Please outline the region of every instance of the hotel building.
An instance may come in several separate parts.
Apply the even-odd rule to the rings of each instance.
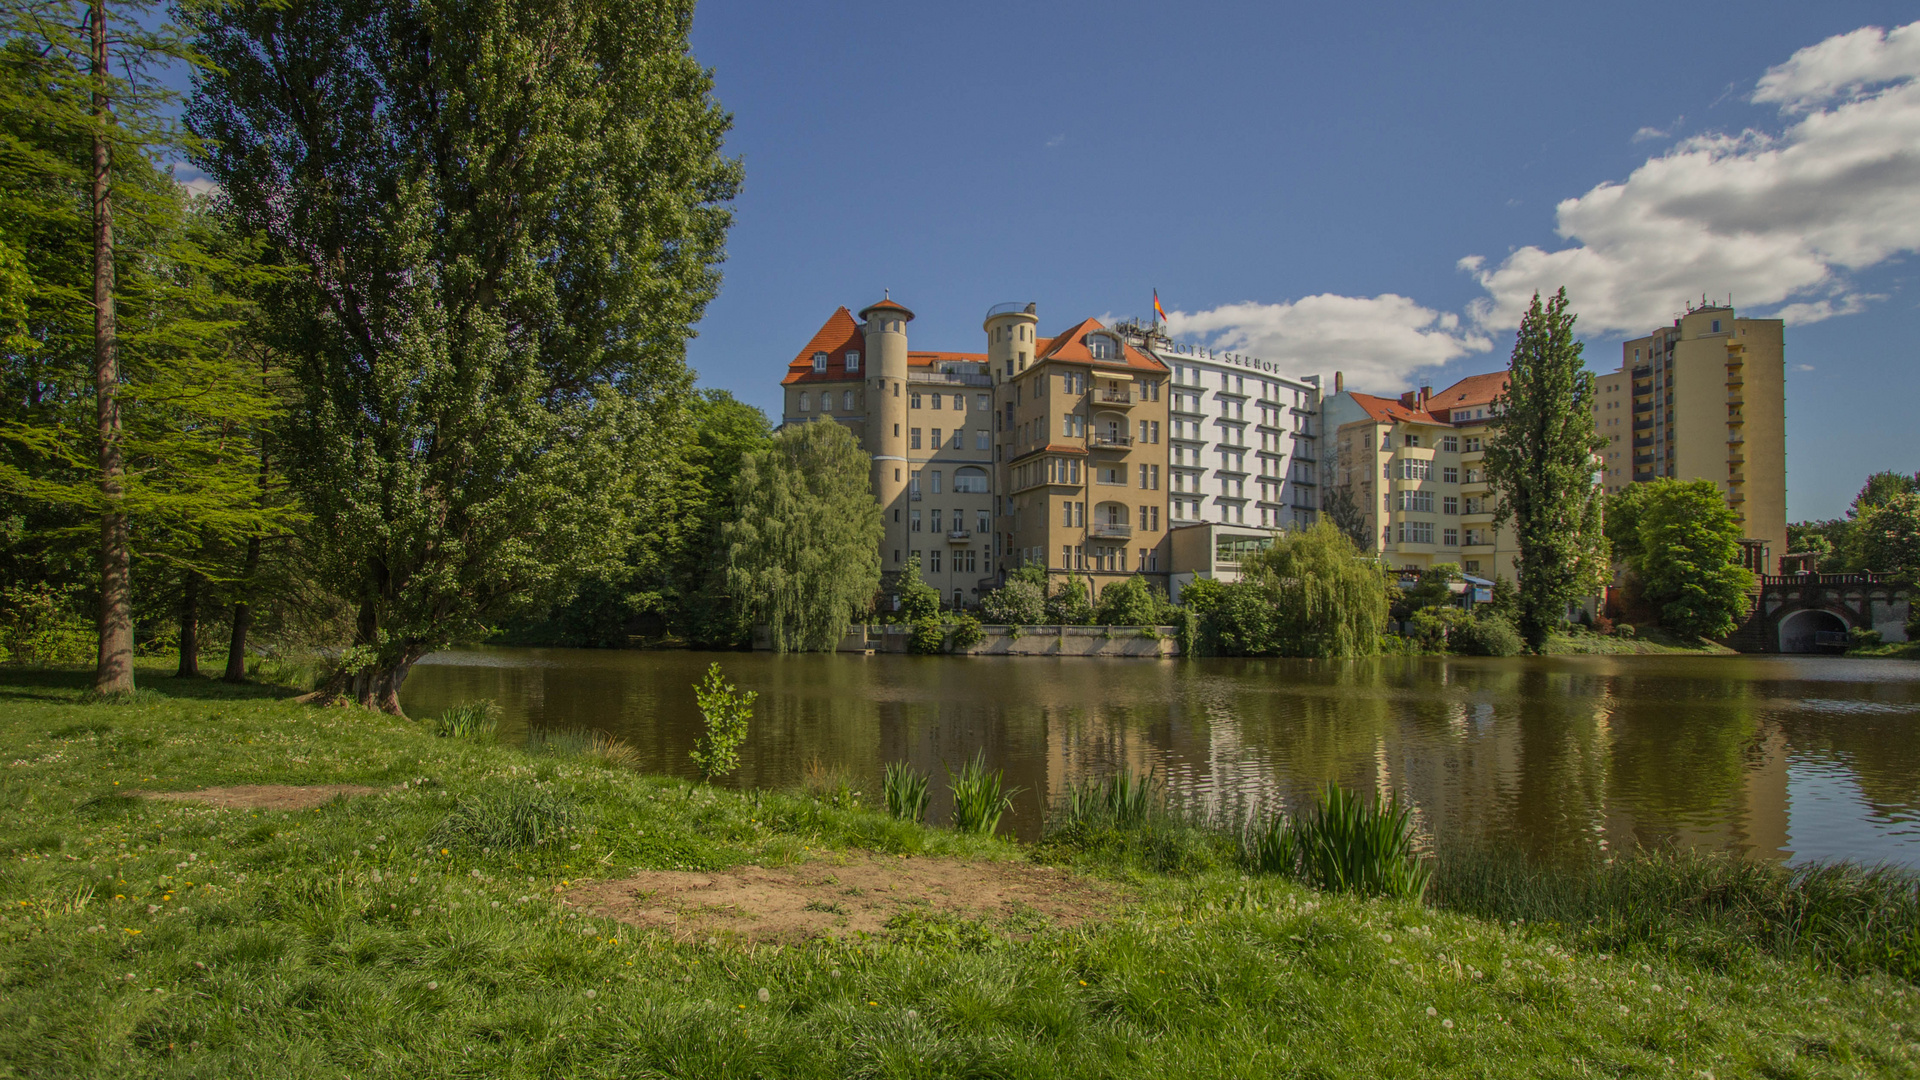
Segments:
[[[1731,306],[1710,305],[1692,309],[1669,326],[1623,344],[1621,368],[1597,378],[1595,425],[1609,443],[1603,451],[1603,483],[1609,492],[1655,478],[1708,479],[1719,487],[1744,530],[1747,567],[1759,573],[1773,573],[1786,548],[1783,320],[1741,318]]]

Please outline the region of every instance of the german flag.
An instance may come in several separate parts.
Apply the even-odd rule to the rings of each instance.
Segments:
[[[1168,321],[1167,316],[1159,300],[1156,288],[1153,292],[1153,309],[1158,320],[1162,322]]]

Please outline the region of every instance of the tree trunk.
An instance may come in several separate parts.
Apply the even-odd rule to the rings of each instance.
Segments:
[[[198,621],[202,575],[198,571],[189,569],[185,574],[180,614],[179,641],[179,663],[175,678],[197,678],[201,675],[197,664],[200,645],[198,635]]]
[[[422,653],[416,645],[406,644],[398,656],[385,657],[355,671],[337,670],[310,698],[325,701],[349,700],[363,707],[403,716],[398,699],[400,688]],[[379,650],[378,616],[371,602],[363,602],[357,621],[355,645]]]
[[[128,523],[121,505],[123,489],[122,429],[117,392],[119,378],[115,318],[111,184],[111,150],[104,131],[110,117],[110,102],[106,92],[109,53],[104,0],[95,0],[91,9],[91,68],[95,83],[91,100],[96,128],[92,137],[93,291],[95,314],[95,365],[100,481],[102,495],[99,636],[95,689],[98,693],[121,693],[134,690],[133,649]]]
[[[251,619],[250,591],[261,555],[261,539],[256,536],[249,539],[240,585],[240,597],[234,605],[232,619],[232,632],[223,682],[242,683],[246,678],[246,648]]]

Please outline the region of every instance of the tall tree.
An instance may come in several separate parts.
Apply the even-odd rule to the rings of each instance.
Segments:
[[[1607,559],[1595,454],[1606,444],[1596,433],[1593,413],[1594,377],[1583,369],[1582,347],[1574,334],[1574,321],[1564,287],[1544,304],[1537,292],[1517,332],[1507,388],[1491,405],[1495,415],[1485,457],[1489,478],[1500,496],[1496,514],[1516,531],[1519,605],[1518,627],[1531,652],[1540,653],[1569,606],[1598,591],[1606,577]]]
[[[1857,521],[1853,531],[1854,557],[1860,569],[1896,575],[1909,586],[1920,582],[1920,494],[1908,492],[1891,495],[1883,502],[1872,504]]]
[[[1891,471],[1881,471],[1870,475],[1850,505],[1846,515],[1849,520],[1856,520],[1865,516],[1877,507],[1887,504],[1899,495],[1920,493],[1920,474],[1907,474]]]
[[[1376,654],[1389,613],[1383,582],[1384,569],[1378,561],[1368,558],[1346,534],[1330,522],[1320,521],[1309,527],[1280,533],[1270,547],[1255,554],[1242,565],[1243,578],[1261,586],[1272,609],[1272,639],[1279,655],[1322,658],[1358,657]]]
[[[311,510],[333,579],[358,612],[353,648],[326,690],[393,712],[411,664],[433,649],[564,597],[581,578],[617,569],[636,491],[635,473],[672,443],[673,401],[685,390],[684,344],[715,290],[740,167],[721,153],[729,119],[710,97],[711,77],[688,53],[691,0],[344,0],[336,4],[244,0],[198,10],[194,41],[211,63],[198,74],[187,121],[204,140],[196,161],[222,188],[232,210],[298,272],[262,301],[298,391],[284,445],[291,479]]]
[[[723,532],[727,544],[729,590],[751,619],[768,627],[774,649],[781,652],[831,650],[855,617],[872,603],[880,582],[879,546],[883,537],[881,510],[869,487],[870,458],[844,426],[830,421],[789,426],[774,436],[767,448],[744,456],[735,484],[735,513]]]
[[[1704,637],[1721,637],[1732,632],[1747,611],[1754,577],[1741,563],[1742,529],[1716,485],[1711,480],[1678,481],[1665,478],[1634,486],[1647,489],[1640,507],[1635,567],[1648,601],[1659,606],[1661,624],[1679,633]]]

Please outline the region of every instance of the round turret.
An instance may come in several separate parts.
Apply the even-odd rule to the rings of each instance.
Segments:
[[[872,489],[882,508],[885,536],[881,553],[883,573],[891,574],[903,570],[907,539],[907,498],[910,476],[906,436],[907,414],[908,338],[905,326],[915,317],[911,311],[888,297],[860,311],[868,368],[869,417],[866,448],[872,458]]]
[[[988,338],[989,367],[996,382],[1007,380],[1025,370],[1035,357],[1037,320],[1036,303],[1016,303],[997,305],[989,311],[983,325]]]

